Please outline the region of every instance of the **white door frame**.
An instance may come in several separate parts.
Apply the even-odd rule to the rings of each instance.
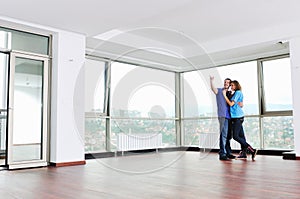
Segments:
[[[8,169],[30,168],[33,167],[47,166],[48,164],[47,159],[48,161],[48,117],[49,107],[48,103],[49,83],[49,59],[45,57],[25,54],[14,52],[12,52],[10,58],[9,84],[9,96],[8,119],[8,130],[7,141],[8,139],[7,146],[7,163]],[[13,157],[13,141],[14,131],[13,127],[14,105],[14,92],[15,70],[15,62],[16,58],[22,58],[40,61],[43,61],[43,86],[42,90],[43,90],[42,98],[43,102],[42,103],[43,107],[42,118],[42,125],[41,146],[41,158],[36,160],[30,160],[14,161],[12,157]]]

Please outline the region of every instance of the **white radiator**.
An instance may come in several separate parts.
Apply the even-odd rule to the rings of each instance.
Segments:
[[[200,133],[199,136],[199,148],[208,149],[218,149],[219,147],[219,138],[220,134],[218,133]],[[232,149],[239,149],[241,148],[239,143],[232,139],[230,143]]]
[[[120,151],[136,150],[141,149],[156,149],[162,147],[162,135],[161,133],[155,134],[129,134],[119,133],[117,136],[117,150]]]

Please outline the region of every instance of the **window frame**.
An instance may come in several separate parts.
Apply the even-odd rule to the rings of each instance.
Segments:
[[[290,54],[287,54],[283,55],[259,59],[257,60],[258,66],[258,81],[259,89],[258,87],[259,93],[260,113],[259,113],[262,117],[269,116],[293,116],[293,110],[286,110],[270,111],[266,110],[266,102],[267,104],[265,93],[264,81],[263,66],[263,62],[268,61],[277,60],[291,57],[288,55]]]
[[[104,117],[109,115],[109,100],[110,76],[110,65],[108,61],[102,58],[86,55],[86,58],[84,59],[89,59],[91,60],[104,62],[104,89],[103,93],[104,97],[102,107],[103,105],[103,111],[97,111],[87,112],[85,113],[86,117],[88,117],[99,116]]]
[[[258,107],[258,111],[257,115],[246,115],[245,118],[258,118],[260,149],[265,149],[264,136],[263,118],[267,117],[282,116],[293,116],[293,110],[275,111],[266,111],[266,99],[264,94],[263,69],[262,63],[265,61],[269,61],[284,58],[289,58],[289,54],[282,54],[282,55],[246,60],[242,62],[235,62],[228,64],[219,65],[214,67],[215,68],[247,62],[254,61],[256,62],[257,72],[257,77]],[[176,141],[176,147],[187,146],[185,141],[184,122],[191,120],[199,120],[207,118],[205,117],[200,116],[192,117],[185,117],[183,113],[184,113],[184,105],[183,107],[184,99],[184,90],[183,79],[184,73],[193,71],[178,72],[166,70],[161,70],[174,73],[174,76],[176,96],[178,96],[180,100],[175,99],[175,118],[163,118],[166,120],[171,120],[175,121]],[[96,116],[103,119],[106,119],[106,151],[109,152],[113,151],[111,144],[111,125],[112,120],[117,119],[146,119],[144,118],[128,118],[124,117],[120,118],[112,116],[110,111],[111,109],[111,89],[110,91],[111,83],[111,63],[116,61],[104,58],[93,56],[86,55],[86,58],[90,58],[94,60],[97,60],[105,62],[105,77],[104,106],[103,113],[90,115],[86,113],[86,117],[94,117]],[[146,68],[153,69],[151,66],[148,66],[125,62],[119,61],[118,62]],[[199,70],[192,70],[194,71],[205,70],[210,68],[197,69]],[[218,118],[209,116],[208,118]],[[160,70],[160,69],[154,69],[156,70]]]

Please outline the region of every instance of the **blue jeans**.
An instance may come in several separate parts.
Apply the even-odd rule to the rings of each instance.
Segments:
[[[231,153],[231,149],[230,142],[233,136],[232,133],[232,123],[230,118],[228,121],[228,130],[227,139],[225,147],[227,156],[229,156]]]
[[[220,136],[219,144],[220,148],[219,154],[220,156],[227,155],[228,152],[228,156],[229,155],[231,151],[229,151],[227,152],[226,148],[226,144],[227,146],[229,141],[227,139],[228,134],[228,130],[229,122],[230,120],[224,117],[219,117],[218,120],[219,120]],[[230,149],[230,144],[229,147]],[[228,146],[227,147],[228,149]]]
[[[242,148],[242,149],[246,149],[249,145],[246,141],[246,140],[242,124],[244,120],[243,116],[242,118],[233,118],[231,119],[232,123],[233,139],[240,143]]]

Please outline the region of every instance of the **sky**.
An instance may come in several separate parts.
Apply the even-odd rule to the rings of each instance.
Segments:
[[[119,88],[125,88],[128,83],[128,88],[125,92],[129,92],[129,94],[124,94],[120,100],[123,103],[113,103],[112,108],[121,109],[136,110],[140,111],[143,117],[148,117],[150,111],[157,110],[161,114],[165,114],[170,117],[174,117],[175,113],[175,74],[163,71],[157,71],[153,73],[147,68],[142,69],[136,66],[114,62],[112,65],[112,76],[111,85],[112,97],[115,92],[121,92]],[[184,98],[185,108],[198,106],[199,112],[203,111],[203,107],[215,107],[215,97],[210,88],[209,83],[209,76],[215,76],[214,83],[216,87],[223,87],[223,80],[228,77],[234,80],[238,80],[242,87],[242,91],[244,95],[244,105],[258,105],[258,83],[257,76],[258,74],[256,61],[241,63],[198,71],[183,73],[184,87]],[[265,96],[270,104],[291,104],[291,79],[289,58],[263,62],[264,83],[265,91]],[[157,79],[156,75],[162,75],[161,81]],[[139,68],[140,72],[134,73]],[[172,82],[167,84],[165,80]],[[154,81],[149,81],[149,79],[154,79]],[[98,83],[103,83],[103,81],[98,81]],[[151,77],[142,77],[145,75]],[[95,97],[98,98],[98,93]]]

